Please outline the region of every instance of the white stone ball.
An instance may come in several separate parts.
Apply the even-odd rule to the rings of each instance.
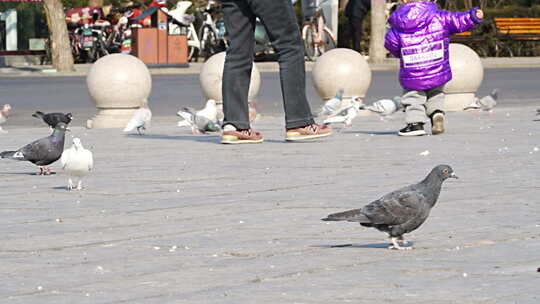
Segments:
[[[143,100],[149,97],[151,90],[152,82],[150,73],[146,65],[138,58],[131,55],[123,54],[112,54],[103,57],[96,61],[91,67],[87,76],[87,86],[92,100],[98,108],[138,108]]]
[[[344,98],[350,98],[353,96],[364,98],[370,86],[372,77],[372,73],[368,63],[363,55],[353,50],[344,48],[336,48],[325,53],[317,59],[313,68],[312,75],[315,88],[321,98],[325,100],[334,97],[336,93],[340,88],[344,89]]]
[[[483,66],[480,58],[475,51],[465,45],[451,43],[449,49],[450,61],[453,77],[444,87],[444,93],[476,93],[483,80],[484,74]]]
[[[203,93],[207,99],[213,99],[219,102],[223,101],[222,94],[222,79],[226,52],[220,52],[210,57],[204,64],[200,73],[200,81]],[[254,63],[253,65],[248,96],[248,101],[255,100],[260,88],[261,82],[260,73],[256,65]]]

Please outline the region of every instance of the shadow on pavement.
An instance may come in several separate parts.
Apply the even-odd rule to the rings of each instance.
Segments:
[[[326,245],[314,245],[310,247],[325,248],[356,248],[377,249],[388,249],[388,247],[392,244],[388,243],[372,243],[368,244],[346,244]],[[404,247],[409,247],[414,245],[414,242],[409,241],[408,245]]]
[[[398,135],[398,132],[396,131],[354,131],[350,130],[352,131],[341,131],[340,133],[352,134],[356,134],[379,135]]]
[[[193,135],[176,135],[150,134],[146,134],[142,135],[134,134],[128,134],[127,137],[141,139],[147,139],[170,140],[192,141],[201,142],[207,142],[220,143],[220,137],[213,135],[209,136],[199,135],[201,136]]]

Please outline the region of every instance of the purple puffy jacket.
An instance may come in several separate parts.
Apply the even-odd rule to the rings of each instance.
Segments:
[[[389,22],[392,28],[386,33],[385,46],[395,57],[400,58],[400,83],[407,90],[428,90],[444,84],[453,79],[449,61],[449,37],[454,34],[471,30],[475,25],[484,21],[476,17],[477,8],[464,12],[450,12],[439,10],[436,3],[430,2],[413,2],[401,5],[390,17]]]

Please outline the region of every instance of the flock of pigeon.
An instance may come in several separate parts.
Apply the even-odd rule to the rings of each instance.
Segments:
[[[93,157],[92,152],[84,148],[80,138],[73,138],[73,144],[71,148],[64,150],[65,132],[69,131],[68,124],[72,121],[73,117],[71,113],[44,113],[37,110],[32,116],[43,120],[53,130],[51,135],[34,141],[16,150],[0,152],[0,158],[21,161],[28,161],[39,167],[38,175],[48,175],[55,174],[48,166],[57,161],[61,161],[62,168],[68,175],[67,190],[82,190],[82,178],[91,172],[93,168]],[[218,110],[215,100],[208,100],[206,107],[198,111],[191,108],[184,108],[177,113],[184,119],[177,125],[191,127],[193,133],[198,134],[219,131]],[[130,132],[137,130],[138,134],[142,134],[150,125],[152,114],[148,106],[147,100],[144,100],[139,108],[133,114],[123,131]],[[6,103],[0,111],[0,133],[8,133],[1,128],[9,116],[12,107]],[[73,181],[74,177],[78,179],[76,186]]]
[[[451,167],[447,165],[438,165],[419,183],[407,186],[389,193],[361,208],[328,215],[323,221],[343,221],[356,222],[365,227],[371,227],[388,234],[392,243],[389,249],[402,250],[413,249],[404,238],[404,234],[414,231],[424,223],[439,197],[443,182],[450,178],[458,178]],[[74,138],[72,147],[64,151],[65,132],[70,130],[67,126],[72,120],[72,113],[51,113],[47,114],[37,111],[33,116],[41,119],[54,130],[51,135],[37,140],[15,151],[5,151],[0,153],[1,158],[32,162],[40,168],[40,176],[54,173],[47,166],[60,159],[63,168],[69,176],[67,190],[82,190],[82,178],[93,169],[93,153],[84,148],[79,138]],[[358,97],[353,97],[349,105],[342,107],[344,89],[340,89],[335,96],[322,106],[319,115],[326,117],[324,124],[342,123],[349,127],[360,110],[367,110],[385,116],[391,115],[403,108],[399,97],[380,100],[368,106],[363,105]],[[219,112],[215,100],[208,100],[204,108],[198,111],[188,107],[183,108],[176,114],[183,119],[177,123],[179,127],[190,127],[194,135],[220,131]],[[123,131],[128,132],[135,130],[140,134],[149,126],[152,114],[145,99],[140,108],[134,112],[133,116]],[[494,90],[490,95],[478,99],[465,109],[478,109],[490,111],[497,105],[498,91]],[[4,105],[0,113],[0,131],[4,132],[1,127],[9,115],[10,105]],[[72,182],[74,177],[78,178],[77,186]],[[540,115],[539,108],[536,115]]]
[[[40,171],[37,175],[50,175],[54,173],[48,166],[60,159],[63,168],[68,175],[68,190],[74,189],[74,185],[72,180],[73,176],[78,178],[76,189],[82,191],[82,177],[86,176],[93,168],[93,157],[91,152],[83,147],[79,138],[74,138],[72,147],[68,149],[64,150],[65,132],[69,130],[68,125],[73,118],[71,113],[50,113],[46,114],[37,110],[32,116],[42,119],[53,131],[51,135],[34,141],[14,151],[6,151],[0,152],[0,158],[21,161],[28,161],[39,167]],[[5,105],[3,109],[8,111],[2,111],[0,118],[0,123],[5,122],[11,108],[9,105]]]
[[[216,132],[220,131],[220,123],[218,120],[218,108],[215,100],[209,99],[204,108],[198,111],[190,107],[185,107],[177,112],[177,115],[183,119],[178,122],[178,127],[187,127],[191,128],[193,134],[204,134],[210,132]],[[151,111],[148,106],[147,100],[144,100],[140,108],[136,110],[124,129],[123,132],[133,132],[135,129],[140,136],[145,129],[150,126],[152,115]]]
[[[328,100],[321,108],[318,114],[319,117],[325,117],[323,123],[328,125],[333,124],[342,124],[346,127],[352,127],[352,122],[358,115],[361,110],[366,110],[384,117],[385,116],[389,116],[399,111],[404,111],[404,107],[401,101],[401,97],[397,96],[391,99],[384,99],[378,100],[370,105],[363,105],[359,96],[353,96],[349,104],[346,104],[343,99],[344,89],[339,89],[334,97]],[[464,108],[464,110],[473,110],[492,111],[497,104],[498,96],[498,89],[494,89],[492,93],[481,98],[475,98],[475,101],[471,104]]]

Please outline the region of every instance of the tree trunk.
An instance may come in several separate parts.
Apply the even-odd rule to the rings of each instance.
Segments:
[[[103,0],[89,0],[88,2],[88,6],[91,6],[102,7],[104,2]]]
[[[384,46],[384,39],[386,31],[385,8],[386,4],[386,0],[371,0],[371,30],[370,45],[369,58],[372,63],[382,63],[386,56],[386,52]]]
[[[74,66],[73,55],[72,55],[63,6],[61,0],[43,0],[44,9],[50,34],[51,57],[53,66],[58,72],[70,71],[74,71]]]
[[[339,8],[341,9],[345,9],[346,5],[348,4],[349,0],[342,0],[341,2],[340,0]]]

